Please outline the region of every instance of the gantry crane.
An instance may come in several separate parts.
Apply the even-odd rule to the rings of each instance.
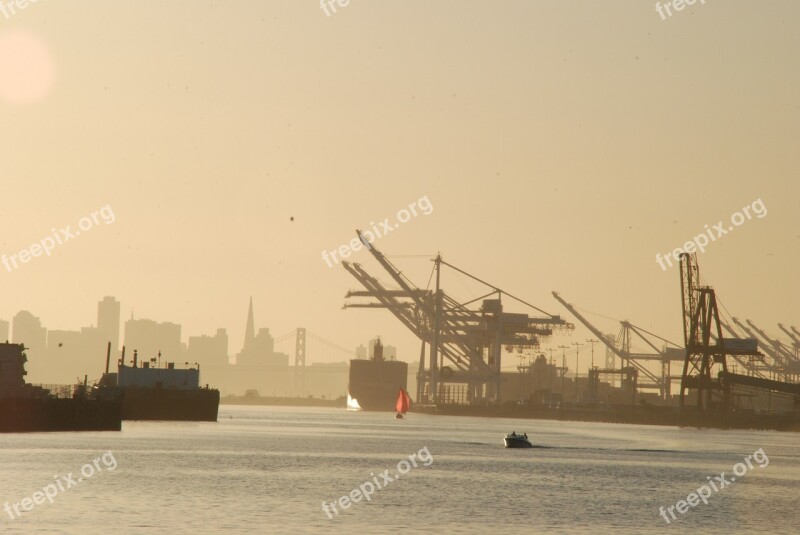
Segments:
[[[775,376],[781,368],[773,364],[765,362],[764,355],[752,356],[746,358],[740,355],[731,355],[735,362],[740,365],[751,375],[763,378],[769,378],[763,373],[766,371],[770,372]],[[757,339],[743,337],[738,333],[728,324],[721,321],[720,323],[724,330],[730,334],[731,338],[725,338],[729,342],[735,340],[739,343],[744,343],[757,346]]]
[[[700,285],[698,268],[695,254],[681,253],[680,258],[680,271],[684,338],[686,353],[683,369],[680,396],[680,408],[686,407],[686,399],[690,389],[696,392],[696,408],[703,410],[719,408],[726,412],[730,406],[730,390],[728,385],[720,380],[714,372],[727,372],[727,363],[715,292],[712,288]]]
[[[779,323],[778,322],[778,327],[785,333],[789,336],[790,340],[796,345],[800,344],[800,335],[798,335],[786,328],[783,324]]]
[[[748,341],[723,338],[715,291],[711,287],[699,285],[699,273],[695,254],[682,253],[680,257],[684,334],[686,354],[682,379],[680,403],[682,408],[686,406],[686,399],[689,389],[696,392],[696,409],[703,411],[715,411],[726,413],[733,409],[731,391],[734,386],[745,387],[763,391],[767,390],[795,396],[800,395],[800,385],[758,377],[732,373],[728,371],[727,356],[748,356],[757,357],[761,355],[756,344],[742,343]],[[750,331],[734,318],[734,322],[746,333]]]
[[[671,361],[684,361],[684,355],[673,350],[682,348],[675,344],[627,321],[620,321],[621,328],[616,340],[610,336],[603,333],[555,291],[551,294],[612,352],[622,360],[622,369],[628,366],[635,368],[639,374],[645,377],[646,382],[637,383],[639,388],[646,389],[657,389],[662,400],[667,401],[671,394],[671,378],[669,365]],[[631,351],[632,342],[634,337],[641,340],[651,348],[656,353],[635,353]],[[643,365],[640,361],[658,361],[661,365],[661,376],[657,375]],[[646,335],[656,338],[666,344],[665,348],[659,349]],[[607,368],[603,373],[620,373]]]
[[[467,385],[467,399],[471,402],[496,402],[500,400],[502,351],[511,348],[538,348],[541,339],[549,336],[557,329],[573,329],[573,325],[530,304],[444,261],[439,254],[434,260],[435,290],[418,288],[357,230],[356,234],[372,255],[401,289],[395,290],[386,288],[380,281],[368,274],[360,264],[343,261],[343,267],[364,286],[365,290],[348,292],[345,298],[372,297],[378,302],[360,303],[346,303],[343,308],[386,308],[421,341],[417,399],[434,403],[448,402],[443,396],[441,388],[446,382]],[[461,303],[446,294],[440,287],[442,266],[446,266],[488,287],[491,291],[476,299]],[[509,298],[536,310],[542,316],[530,317],[526,314],[504,312],[502,298]],[[425,367],[425,346],[430,348],[429,369]],[[467,307],[482,299],[482,306],[478,311]]]
[[[800,361],[794,353],[791,348],[776,339],[771,338],[766,332],[761,329],[748,319],[747,324],[766,342],[768,346],[773,348],[775,353],[780,357],[783,365],[783,381],[796,382],[798,373],[800,373]]]
[[[768,343],[766,344],[760,344],[760,348],[770,357],[771,363],[766,364],[765,368],[771,372],[771,379],[776,380],[785,380],[786,376],[787,362],[782,354],[773,346]],[[730,318],[735,325],[745,333],[752,339],[758,341],[759,338],[752,328],[745,324],[735,317]]]

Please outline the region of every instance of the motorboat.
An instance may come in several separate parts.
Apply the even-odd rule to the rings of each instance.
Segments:
[[[513,430],[512,433],[505,436],[504,439],[504,444],[506,448],[531,448],[532,445],[528,438],[527,433],[520,434],[516,434]]]

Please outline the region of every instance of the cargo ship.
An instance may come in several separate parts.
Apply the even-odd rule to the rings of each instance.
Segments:
[[[121,400],[112,398],[104,399],[94,399],[89,396],[85,384],[74,387],[65,387],[59,395],[46,388],[25,383],[27,355],[26,357],[24,344],[0,343],[0,432],[100,431],[121,431],[122,407]]]
[[[175,368],[175,362],[166,362],[163,368],[156,365],[157,360],[138,362],[138,352],[134,350],[134,356],[131,365],[124,364],[124,347],[119,362],[117,373],[109,373],[110,349],[106,362],[106,370],[96,388],[97,396],[103,398],[122,398],[122,420],[216,421],[217,421],[220,398],[219,390],[200,386],[200,375],[199,365],[182,369]]]
[[[395,407],[399,389],[407,390],[408,366],[405,362],[394,360],[385,360],[383,353],[383,346],[379,338],[375,345],[372,360],[354,359],[350,361],[348,392],[349,398],[353,400],[357,406],[366,411],[395,411]]]

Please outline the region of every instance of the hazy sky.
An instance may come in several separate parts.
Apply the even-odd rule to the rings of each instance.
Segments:
[[[701,272],[730,311],[775,333],[777,321],[800,326],[798,171],[800,164],[800,36],[796,27],[800,5],[793,1],[758,2],[707,0],[662,20],[651,1],[352,1],[328,17],[315,0],[72,2],[36,2],[0,21],[0,172],[2,191],[0,254],[13,255],[93,213],[109,205],[115,222],[103,222],[11,271],[0,265],[1,318],[28,308],[52,329],[75,329],[95,322],[97,300],[112,294],[122,301],[122,315],[182,323],[184,338],[228,327],[232,354],[241,347],[248,298],[254,296],[257,324],[279,335],[300,325],[349,348],[381,333],[405,361],[418,358],[418,342],[386,311],[342,310],[346,290],[360,287],[340,266],[329,268],[320,255],[352,240],[355,228],[367,228],[426,195],[433,207],[375,242],[386,255],[442,255],[445,259],[551,312],[569,316],[549,294],[556,289],[570,302],[612,318],[628,319],[675,341],[682,341],[678,269],[661,270],[654,256],[667,253],[760,198],[768,211],[710,244],[699,258]],[[432,269],[428,258],[398,258],[394,261],[423,287]],[[481,289],[446,271],[443,288],[463,300],[481,295]],[[351,257],[380,278],[387,279],[365,250]],[[618,331],[616,322],[592,316],[604,330]],[[587,339],[582,329],[554,344]]]

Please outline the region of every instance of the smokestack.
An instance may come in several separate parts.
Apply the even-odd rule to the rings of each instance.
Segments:
[[[135,368],[137,367],[138,355],[138,350],[134,350],[133,365],[134,369]]]
[[[107,354],[105,370],[105,374],[109,374],[110,359],[111,347],[111,343],[109,340],[107,347]]]

